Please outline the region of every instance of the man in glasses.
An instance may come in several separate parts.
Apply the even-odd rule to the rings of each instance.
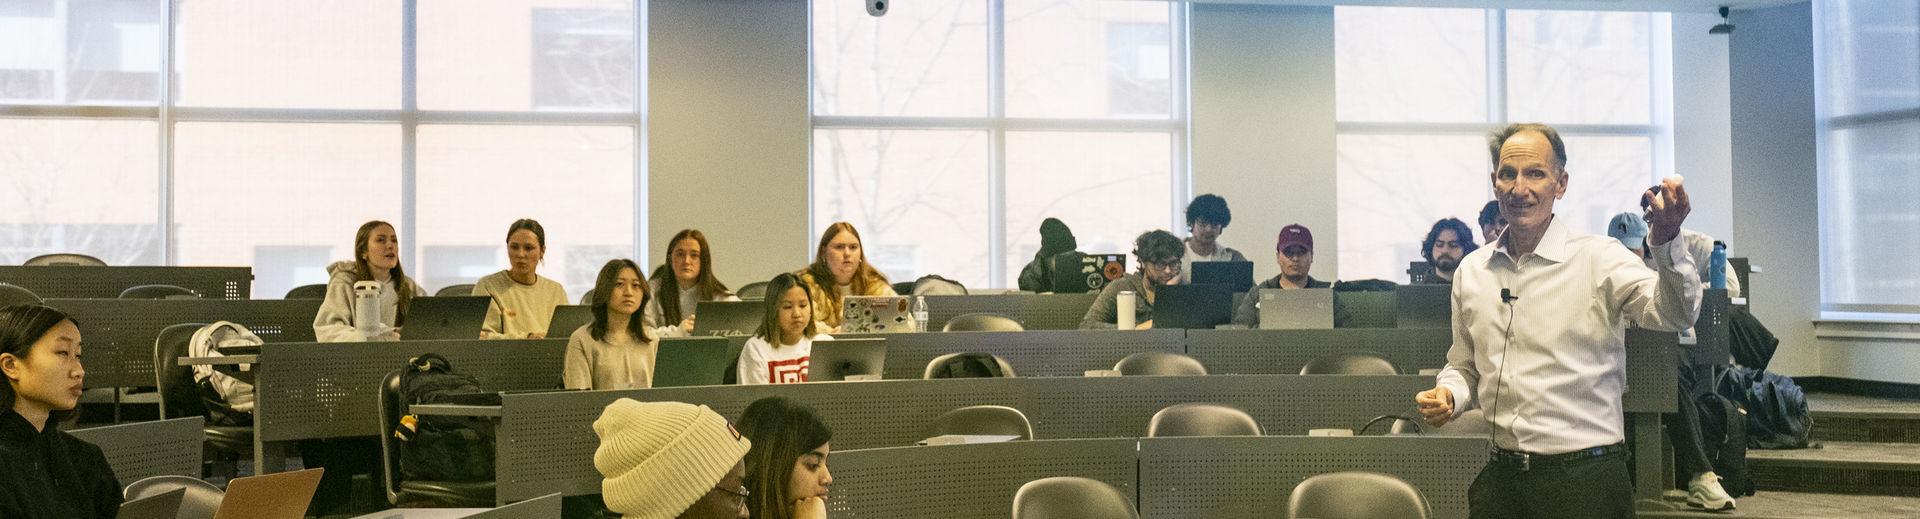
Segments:
[[[705,406],[674,402],[640,402],[623,397],[608,406],[592,426],[601,443],[594,454],[594,465],[603,476],[602,492],[606,507],[629,518],[650,519],[747,519],[744,457],[752,445],[726,419]]]
[[[1314,260],[1314,244],[1313,235],[1307,227],[1296,223],[1283,227],[1276,238],[1276,261],[1281,268],[1280,274],[1255,286],[1243,300],[1235,312],[1234,323],[1252,328],[1259,327],[1260,315],[1258,307],[1260,290],[1268,289],[1332,288],[1331,283],[1313,278],[1310,273]],[[1333,310],[1335,326],[1343,326],[1348,318],[1345,309],[1336,298]]]
[[[1153,329],[1153,307],[1158,287],[1179,283],[1186,246],[1181,240],[1166,230],[1153,230],[1136,237],[1133,253],[1139,266],[1139,270],[1107,284],[1084,316],[1080,325],[1080,329],[1113,329],[1117,327],[1120,291],[1131,291],[1134,295],[1136,329]]]

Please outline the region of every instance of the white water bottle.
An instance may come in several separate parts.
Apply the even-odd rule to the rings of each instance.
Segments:
[[[353,320],[356,330],[361,334],[365,341],[372,341],[377,339],[381,333],[383,325],[381,321],[381,306],[379,298],[382,288],[381,282],[373,281],[360,281],[355,283],[354,288],[355,300],[353,314]]]
[[[1116,300],[1117,306],[1117,328],[1123,330],[1128,330],[1136,327],[1136,297],[1134,291],[1120,291]]]
[[[926,332],[929,321],[929,309],[924,296],[915,296],[911,310],[915,325],[915,331]]]

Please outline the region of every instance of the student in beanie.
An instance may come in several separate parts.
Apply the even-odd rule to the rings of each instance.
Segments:
[[[593,427],[601,442],[594,456],[594,465],[603,476],[603,498],[609,509],[633,519],[703,518],[747,518],[743,459],[752,445],[721,416],[707,407],[675,402],[640,402],[623,397],[608,406]]]

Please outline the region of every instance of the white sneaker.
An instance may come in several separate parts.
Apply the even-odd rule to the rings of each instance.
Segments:
[[[1701,508],[1711,511],[1721,511],[1732,510],[1736,507],[1734,499],[1728,495],[1720,483],[1720,476],[1710,471],[1696,475],[1688,484],[1688,490],[1687,503],[1690,507]]]

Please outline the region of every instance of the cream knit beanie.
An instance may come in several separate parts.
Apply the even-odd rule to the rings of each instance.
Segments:
[[[727,420],[706,406],[674,402],[641,402],[623,397],[608,406],[593,427],[601,442],[593,458],[595,466],[604,477],[602,488],[604,501],[611,510],[638,519],[671,519],[681,514],[714,488],[750,449],[750,442],[734,429]]]

